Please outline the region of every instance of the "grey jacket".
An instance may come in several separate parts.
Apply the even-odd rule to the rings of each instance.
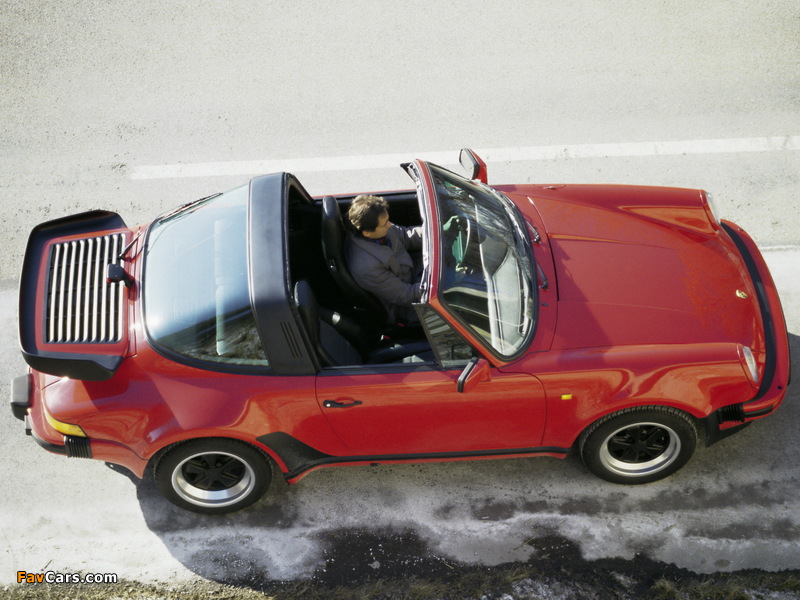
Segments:
[[[346,241],[346,260],[352,276],[361,287],[372,293],[384,304],[391,320],[413,318],[414,311],[399,307],[409,307],[420,299],[420,283],[414,281],[415,266],[408,252],[421,249],[422,245],[422,231],[420,227],[408,228],[393,224],[387,233],[388,245],[383,245],[349,232]]]

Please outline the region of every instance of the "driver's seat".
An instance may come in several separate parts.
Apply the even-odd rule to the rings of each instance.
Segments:
[[[322,199],[322,215],[321,232],[323,253],[327,268],[337,285],[349,303],[356,311],[355,316],[366,319],[381,329],[388,324],[388,315],[385,308],[373,294],[361,288],[353,278],[347,266],[345,252],[345,240],[346,232],[338,202],[333,196],[327,196]]]
[[[318,304],[314,292],[307,280],[298,280],[294,287],[294,302],[307,334],[322,365],[326,367],[407,362],[425,362],[434,360],[432,349],[426,340],[401,340],[396,342],[389,340],[371,341],[370,337],[363,332],[358,324]]]

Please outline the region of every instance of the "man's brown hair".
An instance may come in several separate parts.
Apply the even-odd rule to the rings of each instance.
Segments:
[[[378,227],[380,219],[384,214],[388,214],[388,202],[383,198],[372,195],[358,195],[353,200],[348,211],[347,217],[350,224],[357,232],[368,231],[373,231]]]

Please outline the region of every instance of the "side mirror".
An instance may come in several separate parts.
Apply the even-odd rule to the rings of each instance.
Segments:
[[[491,367],[487,360],[477,357],[473,357],[465,367],[458,379],[457,384],[457,391],[460,393],[466,393],[472,390],[481,382],[491,380]]]
[[[487,169],[486,165],[482,159],[469,148],[464,148],[460,150],[459,161],[461,165],[470,175],[470,179],[478,180],[485,184],[486,184],[488,180]]]

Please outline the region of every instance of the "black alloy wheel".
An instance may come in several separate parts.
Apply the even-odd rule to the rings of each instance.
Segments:
[[[697,431],[693,421],[689,415],[671,407],[654,406],[630,408],[604,417],[588,428],[581,437],[579,443],[582,458],[589,469],[599,477],[615,483],[636,484],[652,482],[664,478],[678,470],[688,462],[696,449]]]
[[[228,439],[199,439],[178,444],[163,456],[156,465],[154,476],[161,493],[169,500],[180,507],[197,512],[220,514],[239,510],[252,504],[262,497],[271,483],[271,468],[267,457],[259,450],[240,441]]]

